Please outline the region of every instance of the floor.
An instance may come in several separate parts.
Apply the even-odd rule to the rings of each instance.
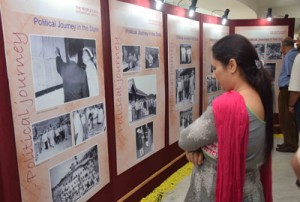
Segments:
[[[300,190],[295,184],[296,178],[290,164],[292,153],[283,153],[277,152],[274,148],[272,161],[273,189],[273,202],[300,202]],[[162,202],[183,202],[186,193],[189,185],[190,176],[188,176],[179,183],[173,191],[167,194],[163,197]],[[274,146],[282,143],[282,138],[274,138]]]

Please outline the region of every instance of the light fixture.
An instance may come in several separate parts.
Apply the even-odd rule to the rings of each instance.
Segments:
[[[193,17],[194,14],[196,9],[197,0],[192,0],[192,2],[189,8],[189,17]]]
[[[164,4],[164,0],[155,0],[156,4],[156,9],[159,10],[161,9],[163,4]]]
[[[271,21],[272,19],[272,8],[268,8],[267,14],[266,17],[268,21]]]
[[[222,25],[225,25],[227,23],[228,15],[230,11],[231,10],[227,9],[224,11],[224,15],[222,17]]]

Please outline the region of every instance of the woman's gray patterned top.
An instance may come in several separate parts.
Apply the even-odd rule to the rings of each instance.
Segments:
[[[216,172],[217,164],[217,137],[213,112],[212,107],[208,106],[205,112],[195,121],[180,133],[179,146],[186,151],[195,151],[201,148],[205,157],[203,164],[199,166],[194,166],[192,173],[190,186],[185,201],[188,202],[206,202],[215,201]],[[246,175],[243,194],[243,202],[264,202],[264,197],[262,187],[260,180],[259,168],[264,163],[265,133],[265,122],[259,118],[247,107],[250,122],[249,137],[246,159]],[[226,119],[226,115],[224,115],[224,119]]]

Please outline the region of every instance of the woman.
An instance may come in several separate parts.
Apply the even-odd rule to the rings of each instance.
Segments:
[[[93,61],[93,55],[90,49],[86,47],[84,48],[83,49],[83,54],[82,56],[83,62],[86,66],[85,71],[86,69],[87,79],[88,80],[89,96],[91,97],[99,95],[98,76],[98,74],[97,69]]]
[[[212,54],[213,76],[218,80],[220,84],[226,92],[216,98],[212,103],[200,117],[180,133],[179,145],[183,150],[187,151],[187,159],[195,164],[191,179],[191,183],[185,201],[205,201],[236,202],[243,201],[251,202],[272,201],[270,156],[273,145],[273,123],[272,118],[273,114],[271,82],[269,76],[264,69],[252,44],[244,37],[240,35],[229,35],[224,37],[215,43],[212,48]]]
[[[300,146],[295,154],[293,154],[293,155],[291,163],[293,169],[295,173],[297,178],[296,183],[296,184],[300,189]]]

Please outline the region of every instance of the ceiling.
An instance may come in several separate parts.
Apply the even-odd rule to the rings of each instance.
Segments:
[[[217,16],[221,17],[224,13],[224,9],[230,9],[230,12],[228,16],[229,19],[252,19],[265,18],[266,14],[268,8],[272,8],[272,16],[275,18],[283,18],[285,14],[289,14],[289,18],[295,18],[295,36],[300,30],[300,0],[239,0],[198,0],[196,7],[196,12]],[[165,4],[166,3],[182,7],[188,9],[191,4],[192,0],[165,0]]]

